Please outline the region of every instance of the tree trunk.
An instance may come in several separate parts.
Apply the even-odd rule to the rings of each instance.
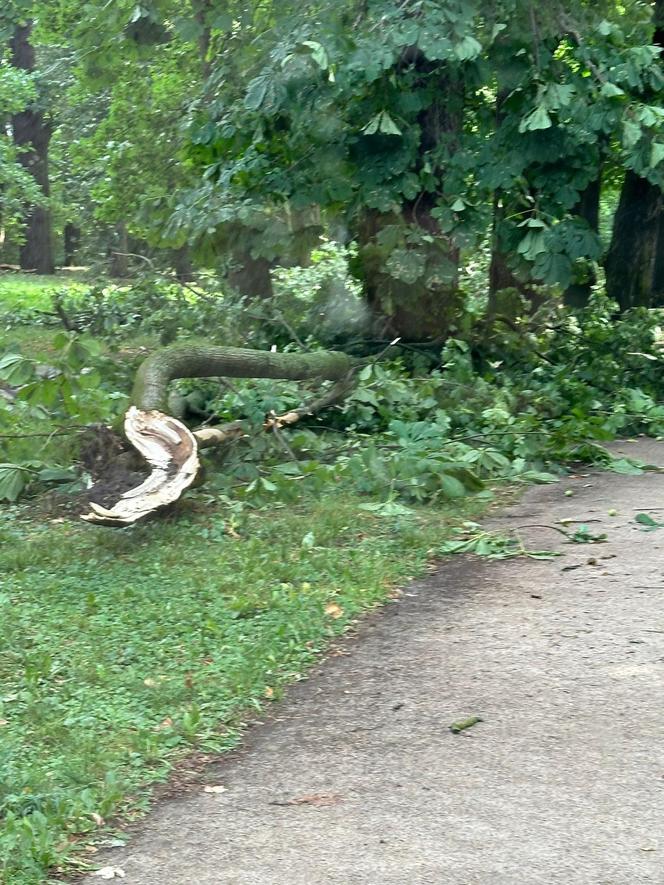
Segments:
[[[605,262],[607,295],[618,303],[621,311],[640,306],[651,307],[653,292],[653,279],[660,218],[664,205],[660,189],[630,170],[626,174],[614,220],[611,243]]]
[[[356,274],[363,282],[366,300],[375,322],[377,333],[413,341],[437,341],[445,339],[459,312],[461,297],[458,284],[460,252],[453,240],[442,232],[433,212],[441,194],[424,191],[402,205],[400,213],[384,214],[365,210],[358,223],[356,233],[359,249],[355,264]],[[442,182],[446,164],[457,150],[463,115],[463,82],[455,79],[438,63],[430,63],[416,50],[406,50],[403,63],[414,66],[422,77],[422,88],[435,89],[435,98],[418,116],[420,139],[414,172],[426,167]],[[380,243],[380,231],[393,224],[404,228],[403,243],[388,256]],[[415,280],[410,280],[411,270],[419,265]],[[399,276],[395,275],[400,264],[408,265]],[[409,242],[409,234],[415,234],[415,242]],[[394,269],[386,264],[393,257]]]
[[[137,373],[132,395],[132,402],[141,410],[157,409],[165,412],[168,408],[167,393],[168,383],[177,378],[227,377],[268,378],[294,380],[317,378],[338,380],[348,373],[356,363],[352,358],[341,352],[279,353],[237,348],[190,344],[182,344],[163,348],[155,352],[143,362]]]
[[[211,39],[211,30],[208,18],[210,13],[214,8],[213,3],[209,0],[192,0],[192,9],[194,17],[200,28],[198,39],[199,56],[201,65],[202,76],[205,80],[209,77],[211,69],[210,51]]]
[[[20,249],[20,265],[23,270],[34,270],[42,274],[52,274],[55,270],[51,226],[51,216],[48,204],[49,188],[48,149],[53,127],[41,111],[32,106],[12,117],[13,142],[19,149],[19,161],[35,180],[44,197],[44,203],[33,207],[31,213],[26,219],[25,240]],[[35,53],[30,41],[33,23],[29,21],[16,26],[10,42],[13,66],[27,72],[35,71]]]
[[[459,250],[440,232],[437,222],[429,213],[433,196],[425,193],[415,211],[412,206],[405,207],[400,217],[366,212],[356,232],[359,246],[357,258],[350,268],[363,285],[364,293],[376,334],[382,337],[399,337],[407,341],[442,341],[448,336],[450,327],[458,313],[460,297],[458,282]],[[423,271],[412,284],[396,278],[385,270],[385,254],[378,244],[378,237],[383,227],[408,224],[420,232],[432,234],[432,242],[415,247],[423,262]]]
[[[172,250],[172,262],[176,277],[179,282],[184,283],[192,282],[195,278],[194,270],[192,266],[191,257],[188,245],[184,244],[183,246]]]
[[[517,277],[509,264],[508,255],[506,244],[502,242],[501,227],[505,213],[501,203],[501,197],[499,193],[494,193],[491,244],[491,256],[489,270],[489,294],[487,310],[487,319],[490,325],[495,316],[505,312],[500,293],[506,290],[514,290],[531,304],[533,310],[542,302],[542,296],[534,289],[532,280],[524,280]],[[507,312],[513,315],[514,309],[518,309],[518,298],[513,297],[511,307]],[[511,315],[510,319],[516,318]]]
[[[621,311],[637,306],[652,306],[653,298],[661,217],[664,210],[664,196],[660,188],[628,170],[625,177],[614,222],[611,242],[605,263],[607,283],[607,294],[619,303]],[[654,32],[652,42],[664,50],[664,0],[656,0],[653,12]],[[645,96],[652,100],[654,96]]]
[[[599,232],[599,215],[601,188],[601,167],[597,177],[589,183],[581,194],[576,205],[572,210],[572,214],[584,220],[594,232]],[[586,262],[585,267],[585,279],[572,283],[564,293],[564,301],[567,306],[574,308],[582,308],[587,306],[590,296],[592,287],[596,281],[596,277],[593,266]]]
[[[271,262],[263,257],[254,257],[249,250],[238,250],[233,251],[233,267],[228,275],[228,281],[237,292],[249,300],[260,299],[270,299],[273,295],[273,290],[271,276]]]
[[[80,228],[68,221],[65,225],[63,233],[64,243],[64,267],[71,267],[75,265],[75,258],[79,247],[81,234]]]
[[[124,222],[118,222],[112,236],[112,244],[109,251],[110,255],[109,276],[116,278],[125,278],[129,276],[128,251],[129,253],[128,236],[126,226]]]
[[[659,214],[658,232],[653,279],[653,305],[659,307],[664,307],[664,210]]]

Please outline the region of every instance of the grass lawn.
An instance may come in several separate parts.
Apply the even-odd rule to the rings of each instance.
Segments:
[[[58,274],[50,276],[13,272],[0,272],[0,348],[20,345],[22,352],[28,356],[48,355],[52,338],[61,327],[51,326],[23,324],[20,320],[24,317],[28,320],[38,312],[49,312],[53,311],[52,296],[59,292],[66,292],[70,294],[84,294],[90,286],[82,281],[84,274],[80,271],[64,270]]]
[[[460,515],[425,509],[409,519],[382,518],[358,509],[360,499],[341,492],[321,501],[244,516],[231,523],[222,508],[190,500],[176,517],[122,530],[93,527],[59,519],[24,520],[15,509],[5,509],[0,519],[0,803],[5,819],[0,841],[0,870],[11,885],[46,882],[47,870],[66,864],[86,868],[92,857],[83,850],[86,840],[106,832],[105,819],[145,809],[149,784],[164,780],[173,762],[193,748],[219,752],[235,744],[246,713],[279,698],[282,685],[300,677],[335,636],[363,611],[385,601],[394,586],[423,571],[432,551]]]
[[[50,276],[13,272],[0,272],[0,308],[4,314],[14,311],[37,310],[49,310],[51,305],[51,296],[56,292],[65,290],[69,292],[85,291],[88,287],[82,280],[82,273],[78,271],[70,271],[64,270],[59,274]]]

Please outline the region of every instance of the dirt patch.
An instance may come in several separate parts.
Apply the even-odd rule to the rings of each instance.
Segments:
[[[134,451],[130,450],[125,439],[105,425],[97,425],[89,430],[84,437],[80,454],[80,462],[85,471],[91,475],[94,485],[76,496],[73,507],[78,512],[88,512],[90,501],[109,508],[127,491],[141,484],[149,474],[149,469]]]

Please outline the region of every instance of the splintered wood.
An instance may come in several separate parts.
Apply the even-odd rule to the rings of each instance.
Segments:
[[[144,411],[131,406],[126,415],[124,428],[127,438],[145,459],[151,468],[150,476],[140,485],[124,493],[113,507],[108,509],[91,502],[91,512],[81,517],[88,522],[113,526],[123,526],[132,524],[158,509],[178,500],[184,490],[192,484],[199,470],[198,445],[193,433],[180,421],[157,410]]]

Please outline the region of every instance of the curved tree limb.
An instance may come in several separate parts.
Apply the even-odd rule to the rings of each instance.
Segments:
[[[132,396],[133,404],[125,415],[125,432],[128,439],[150,465],[151,473],[141,485],[128,491],[110,509],[91,503],[91,512],[83,517],[86,521],[105,525],[126,526],[177,500],[194,481],[199,470],[198,449],[222,444],[247,434],[242,421],[192,432],[179,420],[166,414],[169,382],[177,378],[229,376],[302,380],[314,378],[338,381],[325,395],[281,416],[271,415],[266,419],[264,430],[276,430],[343,399],[352,387],[352,378],[357,361],[347,355],[335,352],[297,353],[278,353],[192,344],[176,345],[158,350],[141,364],[136,377]]]
[[[315,378],[330,380],[339,380],[350,372],[356,363],[350,356],[337,352],[291,353],[264,352],[248,349],[191,344],[176,344],[156,351],[142,363],[137,373],[132,394],[132,402],[138,409],[167,411],[167,385],[176,378],[214,377],[267,378],[290,380],[305,380]]]

